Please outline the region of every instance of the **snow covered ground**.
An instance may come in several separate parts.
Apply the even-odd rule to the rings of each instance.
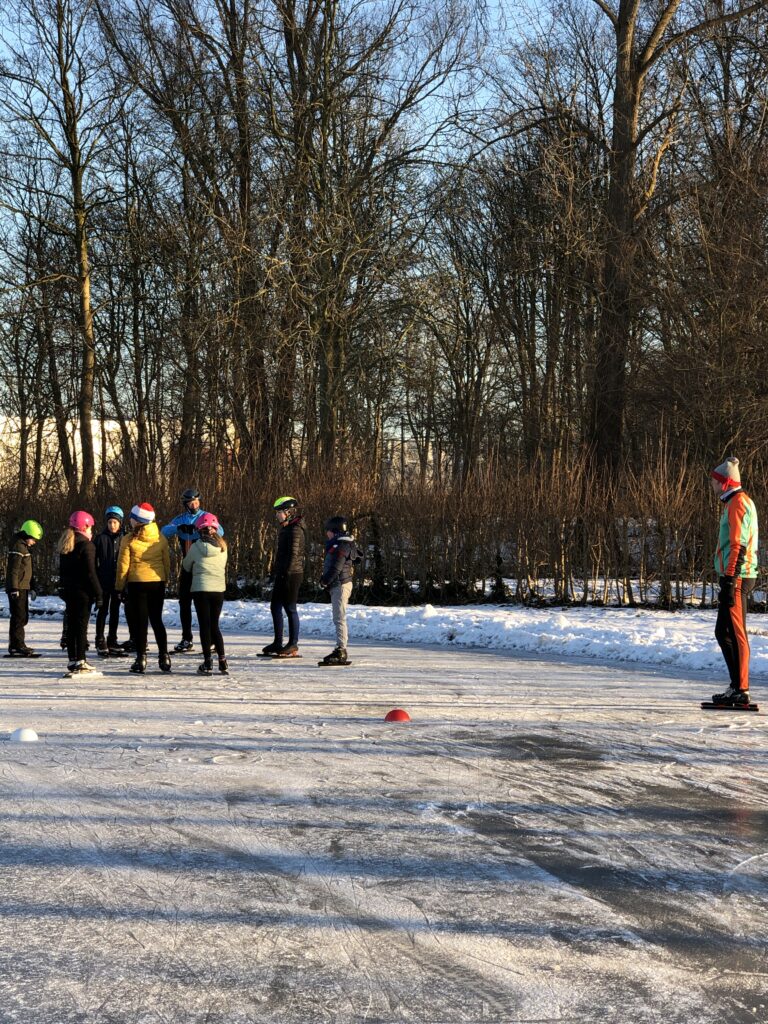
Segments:
[[[254,655],[266,638],[266,605],[227,605],[232,677],[198,678],[196,657],[177,657],[172,675],[130,676],[126,660],[108,660],[100,678],[63,680],[58,620],[33,618],[27,638],[44,653],[39,661],[0,661],[0,904],[5,925],[0,951],[0,1021],[45,1024],[392,1022],[670,1022],[712,1024],[768,1021],[768,766],[764,714],[702,713],[697,704],[724,681],[712,634],[714,614],[468,609],[351,609],[354,665],[336,670],[315,667],[330,638],[328,606],[303,606],[303,660],[266,663]],[[768,683],[768,650],[756,615],[750,621],[756,667]],[[9,734],[22,725],[38,731],[38,744],[11,744]],[[410,724],[386,725],[382,717],[393,706],[409,710]]]

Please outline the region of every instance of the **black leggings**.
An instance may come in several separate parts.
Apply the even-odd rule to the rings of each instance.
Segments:
[[[219,621],[225,596],[223,592],[194,591],[192,597],[197,617],[201,644],[204,660],[209,661],[211,646],[215,646],[217,656],[222,660],[225,656],[225,651],[223,639],[219,625]]]
[[[137,657],[146,657],[148,624],[151,624],[158,649],[159,656],[166,655],[168,650],[166,630],[162,620],[162,615],[165,593],[165,582],[131,582],[127,584],[131,620],[132,638],[136,646]]]
[[[63,593],[66,608],[67,622],[67,647],[69,662],[84,661],[86,657],[87,641],[87,632],[92,604],[92,598],[87,592],[77,589],[65,589]]]
[[[270,606],[273,622],[275,642],[282,644],[283,636],[283,610],[287,616],[289,628],[289,636],[288,643],[292,645],[298,645],[300,624],[297,606],[298,592],[303,579],[303,573],[293,573],[277,578],[272,594]]]

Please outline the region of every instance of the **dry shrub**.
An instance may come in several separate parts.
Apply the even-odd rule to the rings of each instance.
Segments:
[[[244,596],[263,596],[276,534],[271,504],[278,495],[293,494],[301,503],[310,540],[303,597],[323,599],[317,584],[322,566],[325,518],[338,513],[348,516],[365,556],[364,570],[358,574],[353,600],[371,603],[466,603],[487,602],[642,604],[673,608],[694,600],[711,599],[713,578],[711,566],[719,511],[708,489],[708,468],[685,455],[672,458],[664,445],[645,453],[641,469],[626,468],[613,483],[591,473],[586,457],[527,460],[488,465],[465,480],[428,483],[414,479],[389,485],[370,472],[363,457],[350,456],[343,464],[302,470],[289,477],[274,471],[257,478],[211,471],[167,479],[160,494],[127,479],[115,487],[102,488],[87,506],[99,521],[102,508],[116,501],[128,510],[133,503],[147,499],[155,506],[161,525],[180,511],[180,492],[194,482],[202,491],[204,507],[220,516],[228,534],[232,582]],[[42,521],[47,533],[36,554],[37,573],[45,587],[54,590],[57,563],[52,544],[76,503],[57,493],[18,503],[11,482],[0,489],[6,536],[28,515]],[[745,481],[759,508],[766,507],[764,491],[751,486],[745,470]]]

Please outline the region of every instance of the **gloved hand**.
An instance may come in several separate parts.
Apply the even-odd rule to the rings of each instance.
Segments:
[[[103,603],[103,599],[100,595],[98,598],[97,596],[94,602],[94,606],[97,610],[102,608]]]
[[[19,590],[14,590],[16,591],[12,591],[8,592],[9,597],[16,598],[20,597],[19,596]]]
[[[718,603],[720,607],[730,608],[735,605],[735,592],[734,594],[735,581],[733,577],[724,577],[720,577],[720,589],[718,597]]]
[[[115,593],[120,603],[124,605],[126,597],[124,591],[115,591]]]
[[[35,589],[30,589],[29,592],[29,600],[31,601],[35,601],[37,597],[37,593]]]

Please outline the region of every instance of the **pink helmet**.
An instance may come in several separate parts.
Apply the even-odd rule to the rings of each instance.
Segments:
[[[220,524],[218,519],[214,514],[205,512],[195,522],[195,528],[198,532],[205,529],[212,529],[218,532]]]
[[[87,528],[95,526],[95,520],[88,512],[80,510],[72,513],[69,518],[69,526],[79,532],[84,532]]]

